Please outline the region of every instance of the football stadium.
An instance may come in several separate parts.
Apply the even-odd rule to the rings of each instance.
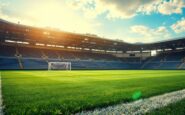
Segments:
[[[171,38],[157,40],[150,42],[137,42],[133,43],[122,40],[112,39],[105,37],[101,37],[95,34],[88,34],[92,32],[84,34],[45,27],[38,27],[26,23],[16,22],[3,15],[3,6],[0,5],[0,115],[89,115],[167,115],[185,115],[185,37],[185,23],[184,14],[185,1],[182,0],[183,5],[176,8],[182,8],[181,20],[176,24],[180,37],[176,35]],[[146,37],[152,37],[159,34],[164,29],[160,28],[156,30],[147,31]],[[162,0],[158,5],[170,4],[174,5],[181,2],[177,0],[164,1]],[[165,15],[160,9],[156,15]],[[116,5],[116,0],[110,3]],[[166,35],[160,34],[161,39]],[[143,5],[153,4],[154,0],[152,3],[142,4]],[[18,17],[20,12],[15,12]],[[146,29],[141,29],[140,34]],[[95,4],[101,3],[95,0]],[[7,15],[13,14],[8,11]],[[170,18],[169,13],[167,19],[174,19]],[[151,31],[156,33],[158,34],[152,34]],[[177,16],[179,12],[175,12]],[[111,14],[111,9],[108,10]],[[134,28],[134,31],[139,30]],[[180,27],[180,24],[184,26]]]

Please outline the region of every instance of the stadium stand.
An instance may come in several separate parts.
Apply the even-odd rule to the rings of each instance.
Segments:
[[[185,51],[171,51],[169,52],[170,51],[162,53],[161,54],[157,56],[152,58],[149,62],[147,62],[143,68],[146,69],[184,69],[180,67],[182,63],[183,65],[184,61],[185,60],[183,60],[185,56]]]
[[[17,69],[48,69],[48,62],[71,62],[72,69],[185,69],[185,38],[166,41],[159,42],[148,44],[131,44],[123,42],[111,40],[106,39],[95,36],[94,37],[86,35],[80,34],[69,33],[56,30],[49,30],[40,28],[36,28],[28,26],[17,24],[11,23],[0,19],[0,70]],[[151,50],[160,50],[156,56],[151,56]],[[128,51],[134,52],[135,51],[140,53],[129,54]],[[144,50],[149,50],[149,53],[144,53],[143,54]],[[170,49],[172,50],[165,50]]]

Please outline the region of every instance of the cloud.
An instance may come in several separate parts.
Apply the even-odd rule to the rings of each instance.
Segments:
[[[170,15],[174,13],[179,14],[180,14],[184,11],[181,10],[185,7],[185,1],[183,0],[170,0],[169,2],[165,1],[164,0],[163,4],[159,5],[158,10],[161,14]]]
[[[162,26],[159,27],[155,29],[150,28],[146,26],[140,25],[134,25],[136,26],[132,26],[131,29],[132,32],[135,33],[145,36],[150,37],[155,36],[153,37],[157,36],[157,37],[161,35],[164,35],[165,33],[165,37],[167,35],[168,31],[166,27]]]
[[[144,14],[149,15],[152,13],[160,13],[164,15],[169,15],[174,13],[181,14],[182,12],[182,10],[185,6],[185,1],[183,0],[168,0],[170,1],[162,0],[87,0],[73,0],[71,3],[72,7],[81,11],[88,17],[97,17],[97,16],[105,13],[108,19],[116,18],[125,19],[131,18],[139,14]]]
[[[153,7],[149,7],[152,5],[157,3],[159,1],[149,0],[88,0],[90,1],[84,0],[76,0],[71,2],[71,6],[72,4],[74,9],[75,8],[79,9],[85,13],[85,15],[92,17],[96,17],[98,15],[105,13],[107,13],[107,17],[110,18],[130,18],[135,16],[138,11],[143,11],[147,12],[149,11],[153,11]],[[93,6],[95,7],[90,7]]]
[[[102,7],[104,6],[106,10],[107,11],[108,11],[107,17],[110,18],[130,18],[135,16],[138,9],[145,9],[148,4],[152,4],[156,1],[150,0],[141,1],[135,0],[126,0],[128,1],[120,0],[101,0],[98,2],[100,6],[98,7]]]
[[[180,33],[185,32],[185,18],[182,18],[182,19],[178,21],[174,24],[171,26],[172,30],[177,33]]]
[[[132,34],[133,33],[134,33],[140,36],[140,37],[139,36],[136,40],[135,38],[136,42],[146,42],[144,43],[149,42],[159,41],[162,40],[169,39],[170,35],[170,34],[167,28],[163,26],[161,26],[157,28],[150,28],[146,26],[140,25],[134,25],[136,26],[132,26],[130,29]],[[142,39],[137,39],[140,38],[141,38]]]

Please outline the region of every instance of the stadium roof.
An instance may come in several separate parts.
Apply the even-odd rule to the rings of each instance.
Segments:
[[[5,41],[6,40],[20,41],[29,42],[30,44],[41,43],[46,44],[61,45],[67,47],[76,47],[94,49],[102,50],[117,51],[136,51],[145,50],[166,49],[174,49],[180,47],[185,47],[185,36],[184,38],[174,39],[166,41],[162,41],[153,43],[137,44],[133,44],[120,41],[107,39],[92,35],[83,34],[79,34],[49,29],[43,28],[39,28],[28,26],[13,23],[0,19],[0,31],[1,39],[0,37],[1,42]]]

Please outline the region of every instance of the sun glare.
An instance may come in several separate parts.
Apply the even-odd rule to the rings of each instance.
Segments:
[[[61,6],[62,2],[56,1],[51,1],[47,2],[40,2],[37,4],[31,7],[30,8],[27,12],[28,12],[28,15],[32,16],[35,20],[35,22],[34,22],[36,26],[49,27],[59,28],[62,30],[70,31],[75,32],[73,31],[81,32],[92,31],[92,26],[84,19],[69,9],[71,8],[63,5],[62,4]]]

